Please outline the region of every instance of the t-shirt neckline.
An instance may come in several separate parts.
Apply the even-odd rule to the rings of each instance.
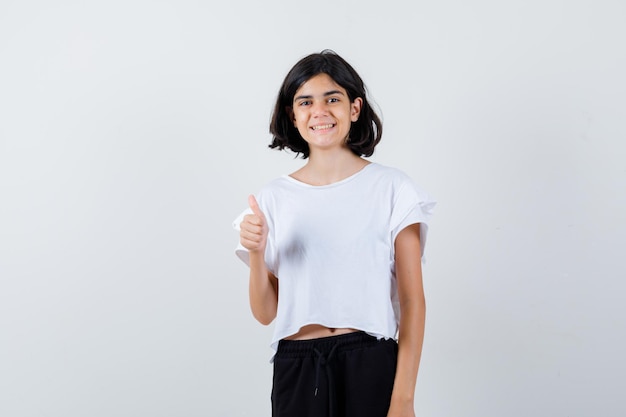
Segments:
[[[335,187],[341,185],[354,179],[359,176],[376,163],[370,162],[353,174],[343,179],[329,184],[321,185],[314,185],[307,183],[301,181],[294,178],[287,174],[283,175],[283,178],[287,179],[290,182],[298,185],[304,187],[317,189],[321,189]]]

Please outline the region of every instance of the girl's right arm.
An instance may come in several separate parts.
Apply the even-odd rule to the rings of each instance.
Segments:
[[[260,323],[267,325],[271,323],[276,316],[277,312],[278,296],[278,280],[267,268],[265,261],[265,253],[268,231],[267,221],[254,196],[250,195],[248,199],[249,205],[253,213],[245,216],[241,224],[240,239],[242,245],[249,251],[250,267],[250,277],[249,290],[250,304],[253,315]]]

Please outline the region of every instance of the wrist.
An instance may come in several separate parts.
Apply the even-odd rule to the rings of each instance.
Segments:
[[[402,389],[402,386],[396,385],[392,391],[391,402],[400,405],[404,406],[408,405],[413,406],[414,402],[414,391],[410,390]]]
[[[265,248],[262,249],[260,249],[248,250],[249,255],[251,260],[254,259],[259,259],[264,260]]]

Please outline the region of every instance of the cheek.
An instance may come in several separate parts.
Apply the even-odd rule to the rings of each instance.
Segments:
[[[305,114],[300,113],[298,114],[294,114],[293,119],[294,124],[297,126],[304,126],[307,124],[307,120],[308,120]]]
[[[295,128],[299,131],[301,135],[305,133],[306,133],[307,128],[306,123],[301,122],[297,118],[294,122],[294,124]]]

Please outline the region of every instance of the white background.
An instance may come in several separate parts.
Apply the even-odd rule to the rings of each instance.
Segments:
[[[372,160],[403,169],[439,200],[429,237],[425,274],[428,308],[427,331],[416,396],[416,415],[438,417],[538,416],[626,416],[624,397],[625,353],[624,260],[626,225],[626,3],[617,0],[467,1],[234,1],[4,1],[0,3],[0,415],[4,417],[270,416],[271,371],[269,342],[272,329],[255,323],[247,305],[247,269],[232,253],[238,238],[230,223],[245,206],[247,196],[278,175],[291,172],[303,163],[291,154],[269,150],[268,122],[278,87],[289,68],[304,55],[331,47],[360,72],[385,120],[384,136]]]

